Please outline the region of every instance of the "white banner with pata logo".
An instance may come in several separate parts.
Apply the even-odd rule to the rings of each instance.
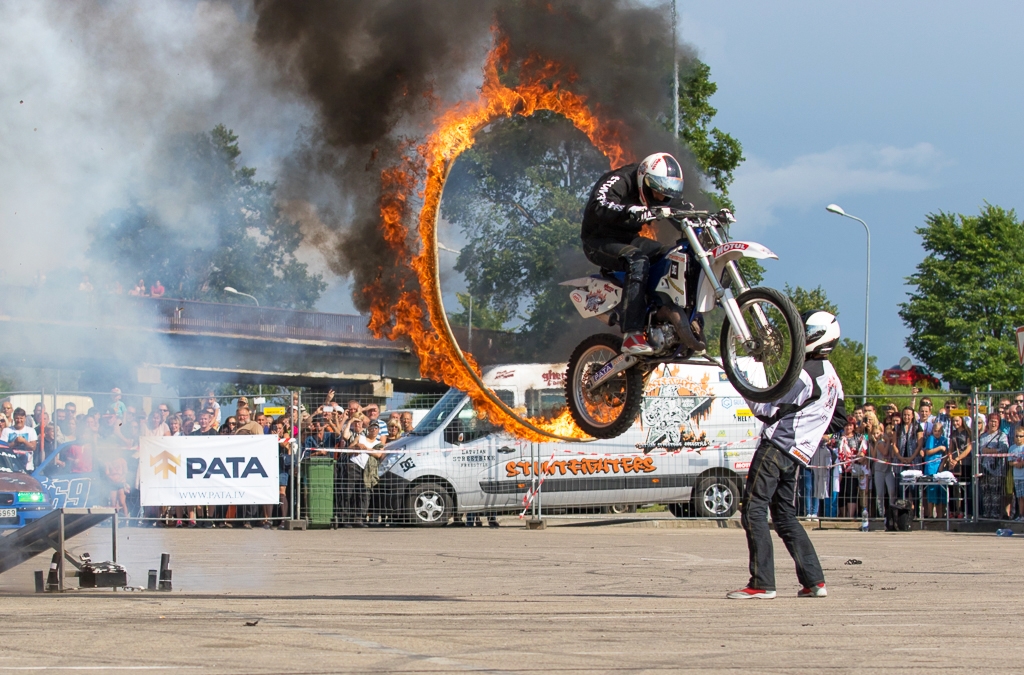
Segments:
[[[147,437],[140,438],[140,496],[142,506],[241,505],[277,504],[279,499],[278,445],[276,436],[229,436]]]

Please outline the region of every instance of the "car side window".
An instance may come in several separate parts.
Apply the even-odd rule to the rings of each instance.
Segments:
[[[444,436],[445,441],[451,444],[456,445],[470,442],[486,436],[496,430],[495,425],[491,424],[487,418],[478,414],[471,401],[467,401],[460,411],[449,423],[445,429]]]

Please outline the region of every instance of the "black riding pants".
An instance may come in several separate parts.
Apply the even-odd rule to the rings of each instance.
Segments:
[[[608,238],[583,239],[583,250],[587,259],[603,268],[627,272],[626,288],[624,290],[625,301],[622,322],[623,332],[634,332],[643,330],[646,305],[646,286],[650,262],[655,262],[667,254],[671,247],[665,246],[654,240],[638,236],[627,243],[620,240]]]
[[[770,510],[774,527],[796,564],[796,574],[803,587],[810,587],[824,581],[823,573],[814,548],[804,528],[797,519],[797,491],[798,463],[769,442],[761,441],[750,466],[744,491],[741,521],[747,536],[750,575],[749,587],[762,590],[775,590],[774,551],[767,517]]]

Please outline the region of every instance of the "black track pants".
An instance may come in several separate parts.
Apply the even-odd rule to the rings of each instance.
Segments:
[[[747,477],[743,499],[741,522],[746,532],[749,553],[750,587],[762,590],[775,590],[774,553],[767,516],[770,510],[775,529],[796,563],[796,574],[803,587],[810,587],[824,581],[823,573],[814,548],[804,528],[797,519],[796,492],[798,465],[796,461],[770,443],[762,441],[754,455]]]

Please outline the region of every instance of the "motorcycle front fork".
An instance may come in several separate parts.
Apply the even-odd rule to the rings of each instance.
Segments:
[[[729,288],[724,287],[712,270],[708,254],[699,241],[692,226],[687,226],[684,231],[694,256],[705,275],[712,285],[717,302],[726,313],[732,327],[740,336],[744,342],[752,341],[752,335],[742,316],[734,295]],[[742,276],[734,262],[728,268],[738,288],[743,288]],[[713,230],[711,236],[716,236]]]

